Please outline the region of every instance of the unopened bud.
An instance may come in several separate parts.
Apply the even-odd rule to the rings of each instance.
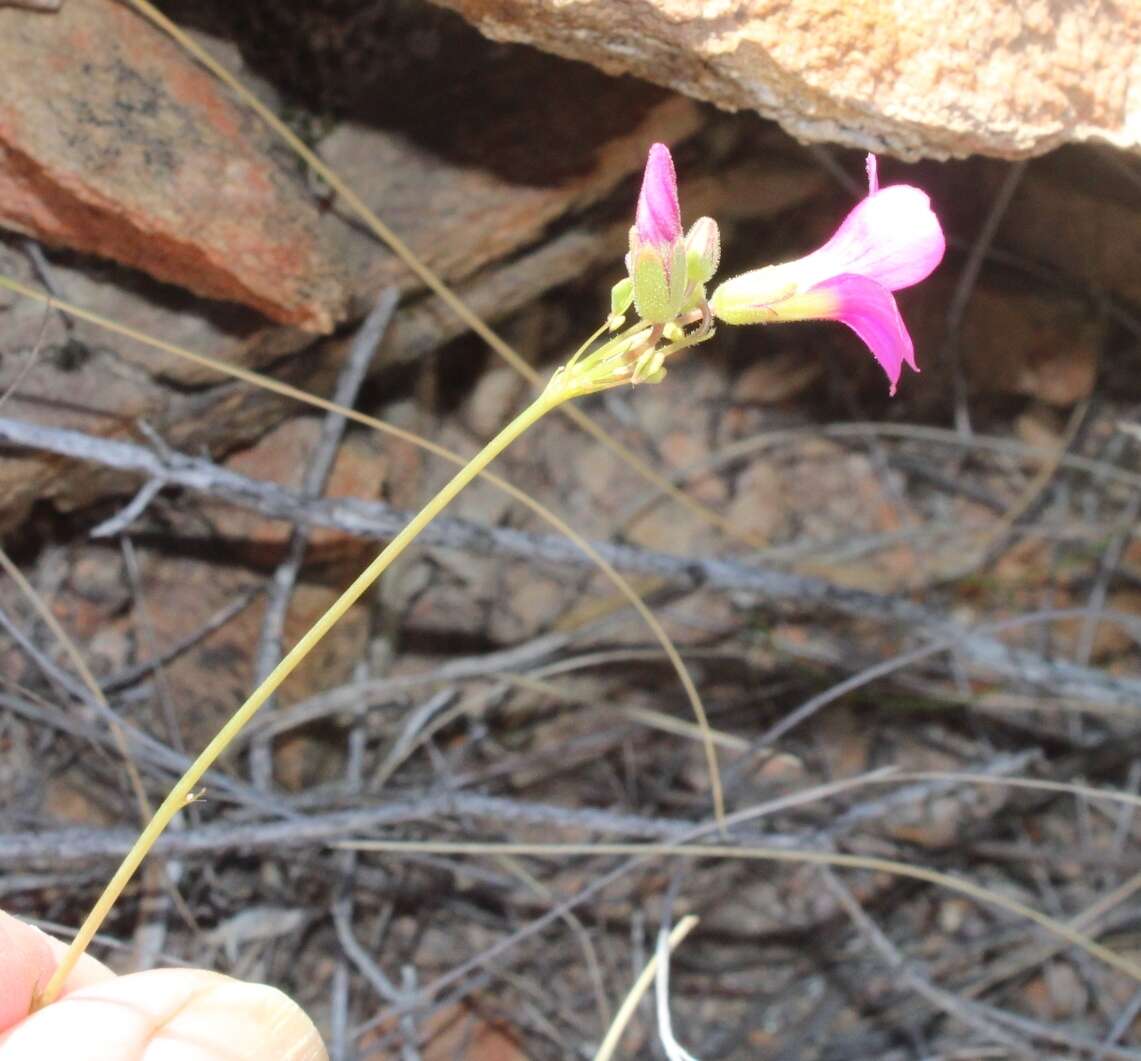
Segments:
[[[686,264],[688,279],[696,285],[705,284],[716,272],[720,258],[720,234],[716,221],[709,217],[702,217],[695,222],[685,237]]]
[[[664,144],[657,143],[652,145],[649,151],[637,207],[635,228],[640,241],[663,250],[681,238],[682,232],[675,169],[669,150]]]

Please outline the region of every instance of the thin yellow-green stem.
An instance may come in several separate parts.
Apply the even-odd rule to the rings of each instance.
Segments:
[[[422,854],[559,858],[586,856],[624,856],[642,859],[657,857],[740,859],[823,865],[835,868],[873,871],[923,881],[966,896],[979,902],[995,906],[1033,922],[1049,932],[1141,983],[1141,964],[1108,948],[1065,922],[1055,919],[1020,901],[972,882],[925,867],[884,858],[826,851],[718,844],[588,843],[507,843],[364,840],[339,842],[330,845],[339,849],[400,854]]]
[[[622,1036],[641,999],[655,978],[659,956],[656,950],[635,981],[623,1002],[595,1056],[593,1061],[608,1061],[612,1058]],[[671,954],[700,921],[696,915],[687,915],[673,928],[668,937],[668,947]]]
[[[533,384],[542,382],[539,373],[477,315],[357,194],[354,190],[236,77],[213,56],[146,0],[128,0],[138,12],[169,35],[174,41],[226,85],[315,173],[332,188],[369,229],[402,260],[407,267],[469,327],[518,373]],[[737,528],[717,512],[688,495],[576,407],[568,406],[563,409],[576,425],[608,448],[657,489],[684,506],[705,522],[718,528],[729,537],[754,547],[762,547],[765,543],[749,532]]]
[[[224,725],[177,782],[135,842],[85,920],[48,983],[36,999],[36,1006],[47,1005],[59,996],[62,986],[113,906],[156,841],[177,813],[193,799],[194,787],[252,717],[319,642],[427,526],[487,465],[532,425],[563,400],[562,396],[543,393],[480,451],[420,511],[380,553],[301,638]]]

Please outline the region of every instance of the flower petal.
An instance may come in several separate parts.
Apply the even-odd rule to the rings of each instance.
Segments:
[[[945,248],[944,235],[926,194],[917,188],[907,185],[894,185],[875,192],[856,205],[832,237],[823,247],[796,263],[804,284],[811,286],[833,276],[847,273],[865,275],[889,290],[896,290],[910,286],[926,278],[941,261]],[[874,167],[869,167],[869,180],[875,181]]]
[[[827,293],[833,297],[836,307],[827,317],[844,322],[863,340],[888,376],[891,395],[895,394],[903,363],[918,373],[913,343],[892,293],[884,286],[864,276],[845,274],[830,279],[813,288],[810,293]]]
[[[659,247],[670,244],[682,237],[682,230],[675,169],[669,150],[664,144],[656,143],[650,147],[637,206],[635,228],[639,239],[644,243]]]

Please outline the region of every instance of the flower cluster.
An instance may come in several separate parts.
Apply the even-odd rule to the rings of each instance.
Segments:
[[[609,321],[551,382],[561,396],[589,393],[624,383],[655,382],[663,377],[668,356],[712,337],[714,319],[733,326],[823,319],[844,322],[863,340],[885,372],[894,395],[904,363],[918,373],[912,341],[892,293],[924,280],[941,261],[945,247],[943,232],[925,193],[907,184],[879,188],[875,156],[867,155],[868,195],[856,205],[823,247],[799,259],[749,271],[722,282],[708,299],[705,291],[720,262],[720,236],[716,221],[702,216],[684,235],[673,159],[665,144],[653,144],[649,152],[626,257],[627,276],[613,288]],[[591,346],[605,330],[612,336],[596,348]],[[636,322],[627,326],[627,312],[634,307]]]

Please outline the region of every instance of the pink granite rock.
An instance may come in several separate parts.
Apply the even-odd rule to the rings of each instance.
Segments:
[[[265,133],[227,97],[223,88],[158,31],[115,0],[69,0],[55,15],[0,7],[0,224],[49,243],[110,258],[207,297],[244,303],[278,322],[328,333],[346,309],[347,295],[332,257],[317,238],[317,213],[299,185],[267,154]]]

